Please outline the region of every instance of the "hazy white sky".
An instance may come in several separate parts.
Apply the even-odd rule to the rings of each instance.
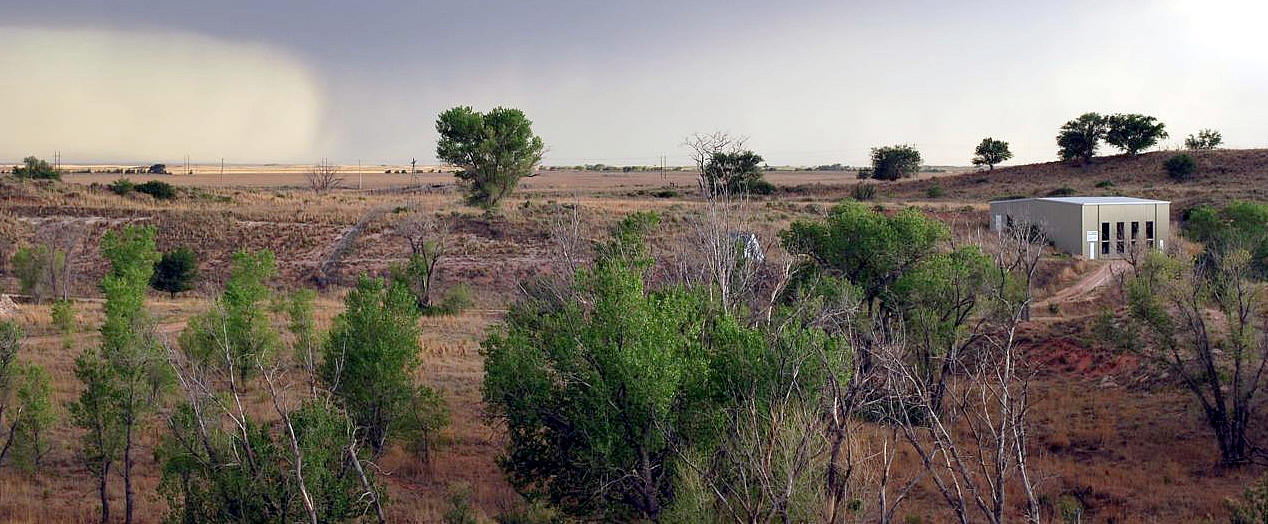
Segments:
[[[1018,163],[1054,159],[1054,134],[1061,123],[1085,111],[1149,113],[1167,123],[1173,145],[1202,126],[1220,129],[1231,147],[1263,147],[1268,140],[1268,30],[1268,2],[1245,0],[1016,2],[672,1],[416,1],[340,2],[224,0],[216,2],[105,0],[88,1],[4,1],[0,12],[0,161],[61,151],[64,161],[177,162],[187,154],[201,162],[308,162],[326,156],[337,162],[396,163],[434,158],[436,113],[455,105],[521,107],[549,146],[546,163],[653,164],[663,153],[672,164],[685,162],[682,139],[693,132],[721,129],[751,137],[749,144],[772,164],[864,163],[871,145],[915,143],[930,164],[966,164],[976,143],[986,135],[1010,141]]]

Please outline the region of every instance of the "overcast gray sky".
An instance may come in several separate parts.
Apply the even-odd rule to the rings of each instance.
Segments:
[[[772,164],[864,163],[871,145],[915,143],[930,164],[967,164],[974,146],[985,135],[1011,141],[1017,162],[1053,160],[1056,128],[1084,111],[1148,113],[1164,120],[1175,144],[1202,126],[1220,129],[1231,147],[1263,147],[1268,140],[1268,30],[1268,3],[1258,0],[875,2],[819,1],[409,1],[345,2],[222,0],[108,1],[4,0],[0,5],[0,160],[61,150],[64,161],[176,161],[188,154],[197,162],[308,162],[326,156],[337,162],[396,163],[434,158],[436,114],[453,105],[524,108],[548,146],[546,164],[653,164],[663,153],[672,164],[685,162],[684,137],[698,131],[725,130],[750,137],[750,145]]]

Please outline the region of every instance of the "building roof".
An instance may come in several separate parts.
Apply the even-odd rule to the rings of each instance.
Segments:
[[[1106,197],[1049,197],[1016,199],[996,202],[1015,202],[1029,200],[1048,201],[1062,203],[1082,205],[1100,205],[1109,204],[1113,205],[1132,204],[1169,204],[1169,201],[1146,199],[1132,197],[1114,196]]]

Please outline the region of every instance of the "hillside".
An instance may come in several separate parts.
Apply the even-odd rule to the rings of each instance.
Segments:
[[[944,196],[932,200],[961,201],[972,199],[986,200],[1007,196],[1044,196],[1056,189],[1066,187],[1073,189],[1075,195],[1128,195],[1171,200],[1174,204],[1172,210],[1177,213],[1197,203],[1243,199],[1268,200],[1268,149],[1189,151],[1199,164],[1198,174],[1193,180],[1181,183],[1171,180],[1163,168],[1164,161],[1179,152],[1173,151],[1155,151],[1132,157],[1121,155],[1097,157],[1087,166],[1079,166],[1066,162],[1055,162],[999,167],[992,171],[981,171],[921,180],[909,180],[895,183],[887,194],[898,199],[926,199],[929,186],[940,185],[945,191]]]

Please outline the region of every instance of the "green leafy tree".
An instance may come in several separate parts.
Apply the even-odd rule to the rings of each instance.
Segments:
[[[487,209],[495,209],[502,199],[513,192],[522,177],[533,176],[533,169],[540,162],[544,149],[544,142],[532,132],[531,123],[520,110],[498,107],[482,114],[467,106],[459,106],[441,113],[436,123],[436,128],[440,136],[437,146],[437,158],[459,168],[456,176],[465,187],[467,204]]]
[[[119,387],[100,346],[94,346],[85,349],[76,359],[74,374],[84,387],[77,399],[68,406],[72,422],[84,431],[81,441],[80,458],[97,479],[97,488],[101,511],[101,520],[103,524],[110,521],[110,501],[108,493],[108,481],[112,469],[116,464],[122,444],[122,426],[119,422],[118,407],[114,401],[118,393]]]
[[[1066,123],[1061,127],[1056,139],[1059,150],[1059,157],[1063,160],[1077,160],[1083,164],[1088,164],[1096,154],[1101,140],[1105,138],[1108,127],[1108,119],[1098,113],[1090,112]]]
[[[1010,151],[1008,142],[997,140],[988,136],[982,140],[976,148],[974,156],[972,160],[973,165],[984,165],[988,166],[988,170],[993,170],[993,167],[1012,158],[1014,154]]]
[[[824,221],[794,221],[787,230],[780,233],[781,241],[789,253],[806,257],[806,274],[823,273],[846,280],[861,289],[865,305],[870,309],[876,299],[881,298],[895,282],[921,261],[937,252],[938,244],[949,237],[948,227],[937,220],[927,217],[914,208],[909,208],[889,217],[861,203],[845,202],[833,208]]]
[[[1164,168],[1172,179],[1178,181],[1185,181],[1190,179],[1197,173],[1197,165],[1196,161],[1191,155],[1181,153],[1170,157],[1163,164]]]
[[[125,498],[125,521],[133,521],[135,498],[133,482],[134,446],[144,425],[157,406],[160,396],[170,384],[170,371],[166,363],[166,355],[154,332],[154,325],[145,309],[145,292],[159,256],[154,243],[154,228],[131,226],[106,234],[101,243],[102,256],[111,262],[111,268],[102,279],[101,287],[105,296],[105,319],[101,327],[101,347],[86,350],[76,361],[76,375],[85,386],[79,398],[71,407],[72,419],[85,431],[83,457],[91,470],[98,474],[103,522],[108,519],[108,499],[106,487],[110,465],[117,459],[121,461]]]
[[[10,430],[14,445],[14,453],[15,463],[24,470],[33,472],[38,470],[43,459],[51,448],[49,432],[58,419],[52,399],[52,386],[48,372],[43,367],[36,365],[25,365],[20,371],[20,383],[17,388],[16,394],[19,410],[19,416]]]
[[[169,430],[155,452],[163,467],[159,490],[169,505],[169,519],[190,522],[247,522],[290,521],[327,522],[356,520],[378,504],[380,488],[361,466],[364,456],[356,449],[352,421],[320,390],[311,367],[316,336],[312,321],[312,292],[296,293],[280,304],[288,316],[297,359],[309,369],[308,395],[285,391],[284,367],[276,361],[277,330],[261,313],[270,297],[266,281],[276,275],[271,252],[237,253],[225,291],[212,310],[190,322],[181,338],[181,347],[171,358],[186,398],[169,416]],[[243,400],[260,395],[271,400],[280,422],[270,421],[243,406]]]
[[[1199,403],[1219,449],[1221,463],[1225,465],[1245,464],[1251,460],[1256,448],[1247,429],[1257,420],[1258,395],[1263,386],[1262,377],[1268,365],[1268,338],[1263,337],[1268,325],[1260,313],[1266,306],[1264,284],[1251,281],[1250,254],[1244,249],[1237,248],[1195,260],[1169,256],[1154,250],[1134,266],[1134,272],[1125,284],[1128,307],[1124,321],[1134,324],[1143,335],[1142,354],[1177,377]]]
[[[1205,247],[1203,258],[1210,264],[1215,264],[1226,254],[1239,249],[1245,250],[1251,255],[1250,262],[1253,276],[1258,279],[1268,278],[1268,230],[1265,226],[1268,222],[1268,204],[1238,201],[1230,203],[1222,207],[1203,205],[1190,210],[1184,226],[1185,235],[1193,240],[1202,243]]]
[[[63,345],[66,349],[70,349],[73,345],[74,341],[74,334],[77,327],[77,322],[73,300],[59,300],[54,302],[50,309],[50,313],[52,324],[63,338]]]
[[[907,145],[889,146],[871,148],[871,158],[872,164],[871,175],[874,179],[891,181],[914,176],[919,170],[922,160],[920,153],[913,146]]]
[[[1201,129],[1196,135],[1190,134],[1185,141],[1185,148],[1192,150],[1212,150],[1218,148],[1222,143],[1222,135],[1219,131],[1211,129]]]
[[[154,272],[150,285],[156,290],[166,292],[173,298],[179,293],[193,289],[198,277],[198,262],[197,257],[193,250],[187,247],[179,247],[179,248],[163,253],[155,267]]]
[[[42,303],[44,299],[58,295],[65,297],[67,292],[61,284],[61,277],[66,270],[66,252],[43,244],[36,244],[18,249],[14,254],[11,261],[12,271],[17,278],[22,293],[31,297],[37,303]]]
[[[1113,114],[1106,119],[1107,127],[1104,138],[1107,143],[1120,149],[1131,157],[1144,150],[1154,146],[1160,140],[1168,137],[1164,123],[1158,122],[1155,117],[1138,114]]]
[[[708,321],[709,301],[701,294],[678,288],[648,290],[643,280],[651,264],[643,238],[657,221],[656,215],[641,213],[623,219],[610,241],[598,245],[594,266],[578,270],[568,299],[549,293],[534,294],[511,307],[506,324],[483,342],[485,361],[484,399],[490,411],[506,424],[509,440],[501,465],[513,485],[522,492],[542,499],[578,518],[609,520],[657,519],[672,500],[675,465],[672,445],[706,440],[722,428],[721,413],[714,401],[723,389],[709,384],[710,367],[727,363],[712,354],[735,354],[719,348],[760,342],[760,336],[726,317]],[[749,369],[734,360],[736,368]]]
[[[203,358],[221,355],[227,350],[241,379],[246,379],[258,370],[257,360],[271,360],[280,343],[279,335],[271,323],[265,303],[273,296],[267,282],[277,275],[276,263],[272,251],[262,250],[254,252],[240,251],[234,254],[226,287],[215,308],[205,314],[189,319],[188,328],[181,334],[180,343],[184,350]]]
[[[369,445],[377,457],[391,440],[413,444],[426,451],[426,441],[448,421],[443,399],[431,388],[415,384],[413,377],[420,363],[419,312],[414,298],[404,286],[362,276],[345,298],[346,310],[336,317],[323,349],[320,375],[360,430],[363,441]]]
[[[744,150],[732,152],[715,152],[708,160],[704,168],[704,177],[709,194],[718,194],[723,191],[732,194],[742,194],[749,193],[768,194],[772,188],[768,182],[764,180],[762,170],[763,157],[751,151]]]
[[[14,442],[17,428],[21,420],[21,411],[19,406],[15,406],[15,385],[20,377],[20,365],[17,360],[21,347],[23,332],[16,322],[10,320],[0,321],[0,464],[2,464]]]
[[[47,371],[41,366],[20,364],[17,359],[23,336],[21,328],[14,321],[0,321],[0,466],[5,463],[6,458],[12,457],[17,466],[28,471],[36,471],[50,447],[47,433],[57,418],[51,399],[52,388]]]
[[[13,174],[16,178],[23,179],[37,179],[60,180],[62,174],[47,162],[34,156],[29,156],[23,159],[23,165],[14,167]]]

